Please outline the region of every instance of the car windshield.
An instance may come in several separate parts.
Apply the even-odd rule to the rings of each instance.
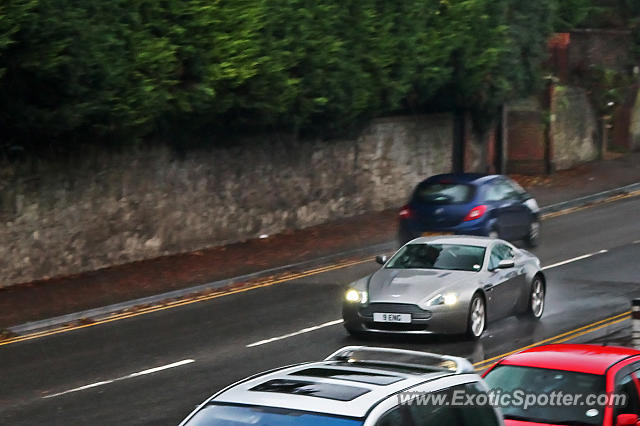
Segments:
[[[252,425],[277,425],[281,426],[296,425],[333,426],[359,426],[364,423],[360,420],[348,418],[294,410],[259,406],[252,406],[217,404],[209,404],[195,414],[186,424],[190,426],[229,426]]]
[[[500,407],[506,419],[522,420],[539,423],[546,423],[566,425],[602,425],[604,413],[604,405],[597,403],[597,396],[605,395],[605,384],[603,376],[559,370],[514,366],[498,366],[488,373],[485,380],[490,388],[497,393],[511,396],[511,402],[504,400],[500,401]],[[538,400],[525,409],[524,402],[528,397],[531,401]],[[592,403],[588,400],[590,395],[596,395]],[[565,396],[570,395],[571,401]]]
[[[450,183],[423,183],[416,188],[413,199],[420,203],[443,204],[460,204],[470,202],[476,192],[474,186],[466,184]]]
[[[399,250],[391,259],[385,268],[400,269],[438,269],[445,270],[478,271],[482,268],[485,252],[485,247],[474,246],[470,245],[414,243],[406,245]]]

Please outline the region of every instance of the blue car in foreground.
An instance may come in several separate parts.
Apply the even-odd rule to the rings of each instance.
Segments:
[[[417,185],[408,203],[399,211],[399,230],[398,237],[401,244],[421,236],[450,234],[486,236],[513,241],[522,239],[529,248],[537,245],[540,233],[539,207],[534,198],[515,182],[506,176],[500,175],[458,174],[443,174],[430,177]]]

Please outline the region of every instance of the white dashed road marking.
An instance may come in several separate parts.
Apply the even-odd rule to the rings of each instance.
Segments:
[[[259,341],[257,342],[246,345],[246,347],[253,347],[262,345],[276,341],[281,340],[292,337],[302,334],[311,332],[320,329],[332,326],[343,323],[342,319],[332,321],[328,322],[315,326],[305,328],[296,332],[291,333],[287,334],[281,336]]]
[[[570,263],[581,260],[600,254],[606,253],[609,251],[607,250],[600,250],[600,251],[580,256],[570,259],[549,265],[542,268],[540,269],[545,270],[550,269]]]
[[[173,368],[194,362],[196,360],[190,359],[186,359],[184,360],[165,365],[145,370],[130,374],[126,376],[114,379],[103,381],[98,382],[86,385],[65,391],[49,395],[43,396],[43,398],[50,398],[59,396],[70,393],[88,389],[100,386],[127,379],[149,374],[168,369]]]

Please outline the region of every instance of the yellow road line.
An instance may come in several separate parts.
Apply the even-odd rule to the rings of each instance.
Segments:
[[[568,337],[557,341],[553,343],[562,343],[567,341],[598,330],[626,320],[630,319],[630,315],[629,317],[625,317],[606,323],[594,328],[579,333]]]
[[[484,370],[493,361],[497,361],[505,357],[521,351],[545,344],[557,343],[561,343],[597,330],[605,327],[628,319],[631,312],[627,311],[622,313],[603,319],[569,331],[557,335],[508,352],[477,362],[473,364],[476,370]]]
[[[326,272],[340,269],[368,262],[369,259],[354,261],[348,261],[313,269],[299,273],[290,274],[280,278],[272,279],[240,289],[215,291],[207,294],[166,302],[161,302],[153,306],[139,309],[135,312],[118,312],[107,318],[86,324],[76,325],[66,325],[53,329],[0,340],[0,346],[52,335],[94,326],[164,310],[244,292]],[[590,208],[594,206],[640,195],[640,190],[628,193],[610,197],[604,200],[595,202],[584,206],[565,209],[555,212],[542,215],[540,219],[544,220]],[[539,344],[545,343],[548,339],[538,343]],[[529,346],[517,350],[524,350]],[[555,338],[564,336],[564,334],[555,337]],[[489,362],[491,359],[482,362]]]
[[[584,210],[597,206],[597,205],[606,204],[624,199],[640,196],[640,190],[636,190],[625,194],[620,194],[611,196],[605,199],[599,201],[595,201],[589,204],[582,206],[573,207],[554,212],[543,214],[541,217],[542,220],[550,219],[556,217]]]
[[[50,330],[43,331],[15,337],[0,341],[0,346],[18,342],[57,334],[69,331],[76,330],[151,313],[194,303],[226,296],[245,292],[259,288],[271,286],[280,283],[318,274],[348,267],[371,261],[367,258],[362,260],[344,262],[303,272],[302,273],[292,274],[282,278],[269,280],[243,288],[234,290],[216,292],[209,294],[196,296],[188,299],[183,299],[166,303],[159,306],[154,306],[140,309],[135,312],[129,312],[117,313],[110,317],[87,324],[63,326]]]

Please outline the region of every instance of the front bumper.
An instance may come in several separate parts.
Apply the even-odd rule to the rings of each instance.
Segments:
[[[457,334],[466,332],[468,310],[461,307],[436,306],[429,310],[423,310],[419,306],[411,304],[389,303],[372,303],[365,305],[354,303],[343,303],[343,311],[344,327],[350,331],[359,332],[402,334]],[[373,322],[373,312],[411,314],[411,323],[395,323]]]

